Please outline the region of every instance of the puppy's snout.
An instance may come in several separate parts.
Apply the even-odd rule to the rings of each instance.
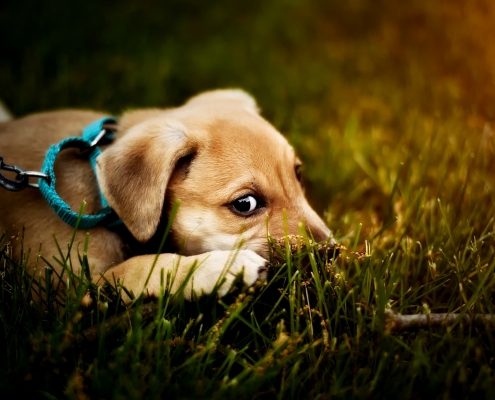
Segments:
[[[321,227],[322,226],[307,226],[307,228],[308,232],[315,242],[324,242],[330,239],[332,239],[330,230],[325,226]]]
[[[304,215],[304,223],[309,234],[315,242],[327,242],[332,245],[336,244],[331,232],[324,222],[312,208],[306,207]]]

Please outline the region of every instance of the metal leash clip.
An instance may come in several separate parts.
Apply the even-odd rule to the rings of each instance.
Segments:
[[[33,182],[30,181],[31,178],[36,178],[36,182],[39,178],[49,181],[49,176],[41,172],[35,171],[25,171],[18,167],[4,163],[3,158],[4,157],[0,157],[0,171],[5,171],[16,174],[14,179],[10,179],[6,177],[0,173],[0,187],[10,191],[19,191],[24,189],[27,187],[35,188],[39,188],[38,183]]]
[[[97,146],[111,143],[114,139],[114,135],[116,130],[116,124],[110,123],[106,123],[102,125],[101,129],[98,134],[94,135],[86,139],[90,142],[79,143],[74,147],[79,147],[81,154],[85,155],[89,154],[94,151]]]
[[[109,143],[113,141],[113,136],[118,126],[114,123],[104,123],[101,130],[97,136],[92,140],[90,144],[90,148],[93,148],[101,143],[101,144],[105,144]]]

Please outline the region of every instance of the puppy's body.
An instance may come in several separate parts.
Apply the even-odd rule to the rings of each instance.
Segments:
[[[99,209],[98,185],[132,236],[142,244],[158,234],[161,219],[176,201],[180,204],[172,226],[172,240],[181,255],[173,253],[161,254],[148,281],[150,268],[156,258],[154,254],[130,256],[126,253],[126,239],[114,231],[103,227],[91,229],[89,256],[93,276],[98,277],[102,274],[111,282],[116,278],[135,293],[159,294],[162,274],[172,277],[171,291],[177,290],[186,280],[185,297],[211,292],[219,279],[224,278],[218,294],[226,294],[236,274],[243,272],[244,282],[249,285],[262,275],[267,253],[267,234],[276,237],[298,232],[299,223],[303,222],[317,240],[329,239],[330,231],[307,203],[295,171],[299,162],[287,141],[267,122],[260,116],[253,98],[238,90],[223,90],[204,93],[195,97],[181,107],[167,110],[147,110],[125,113],[120,120],[117,141],[105,148],[97,161],[98,182],[85,158],[75,150],[62,152],[56,164],[57,191],[75,210],[79,210],[82,200],[87,203],[84,213],[93,213]],[[27,189],[21,192],[0,191],[0,232],[8,232],[15,248],[20,243],[15,238],[24,230],[23,246],[31,250],[30,264],[33,274],[45,267],[38,255],[49,259],[58,253],[53,235],[60,241],[71,237],[73,229],[60,220],[47,205],[37,190]],[[40,170],[47,147],[70,135],[78,135],[82,128],[103,115],[87,111],[60,111],[33,115],[0,125],[0,155],[28,170]],[[81,230],[76,233],[75,245],[81,246],[87,234]]]

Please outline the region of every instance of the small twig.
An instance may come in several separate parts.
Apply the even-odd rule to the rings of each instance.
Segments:
[[[469,323],[495,324],[495,314],[476,314],[452,313],[438,313],[405,315],[396,313],[388,309],[385,313],[385,332],[390,333],[400,331],[415,329],[421,329],[431,327],[451,326],[461,321]]]

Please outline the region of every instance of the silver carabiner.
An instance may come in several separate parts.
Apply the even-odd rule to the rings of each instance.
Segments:
[[[47,175],[41,172],[37,171],[20,171],[19,174],[20,177],[27,177],[27,186],[33,188],[39,188],[39,184],[34,182],[29,182],[30,178],[44,179],[45,180],[49,182],[51,178]]]
[[[96,137],[92,140],[90,144],[90,148],[93,148],[98,145],[107,134],[111,135],[115,132],[116,128],[116,124],[104,124],[101,130]]]
[[[105,128],[103,128],[99,133],[93,140],[90,144],[90,148],[92,148],[96,146],[102,139],[107,133],[107,129]]]

